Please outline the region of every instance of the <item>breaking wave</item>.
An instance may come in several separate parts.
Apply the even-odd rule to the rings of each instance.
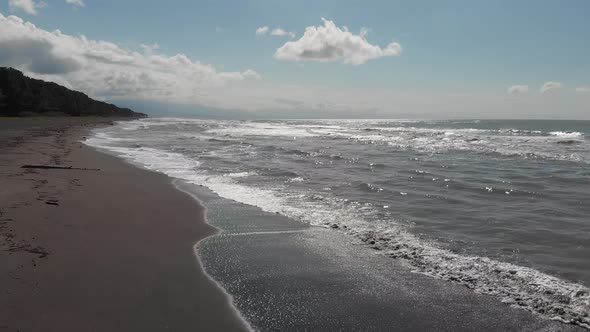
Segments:
[[[389,219],[377,224],[362,221],[369,215],[374,216],[379,213],[372,205],[332,197],[328,194],[290,192],[283,187],[267,188],[258,188],[237,183],[236,179],[254,175],[254,173],[244,172],[215,175],[199,170],[200,162],[182,154],[144,147],[132,148],[111,146],[109,136],[99,135],[88,140],[86,144],[111,151],[150,170],[157,171],[193,184],[206,186],[221,197],[258,207],[267,212],[279,213],[312,225],[329,228],[342,232],[387,256],[407,261],[416,272],[464,285],[479,293],[497,296],[510,305],[528,310],[548,318],[579,325],[590,329],[590,289],[582,285],[566,281],[530,268],[493,260],[489,258],[458,254],[443,248],[435,242],[420,238],[407,230],[406,226]],[[357,183],[358,187],[370,191],[380,189],[368,183]],[[299,177],[294,177],[293,181],[304,181]]]

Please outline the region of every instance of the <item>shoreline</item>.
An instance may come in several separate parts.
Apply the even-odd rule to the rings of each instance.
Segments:
[[[81,331],[100,330],[119,331],[200,330],[252,330],[231,304],[231,297],[205,272],[193,251],[195,243],[215,233],[215,228],[207,224],[204,217],[204,208],[190,196],[176,189],[168,176],[142,169],[79,142],[86,134],[86,129],[103,124],[92,119],[26,119],[18,132],[9,133],[5,126],[14,127],[14,120],[0,122],[2,133],[12,139],[0,149],[1,170],[0,211],[0,255],[2,294],[0,301],[0,331]],[[21,169],[23,164],[45,164],[97,168],[101,171]],[[41,130],[33,133],[31,123]]]
[[[221,198],[207,189],[136,165],[132,162],[79,142],[74,137],[83,137],[81,132],[70,128],[70,135],[43,136],[51,142],[36,142],[14,161],[32,163],[30,158],[43,158],[69,165],[85,167],[84,160],[95,162],[102,171],[93,173],[75,170],[57,172],[46,170],[24,174],[36,181],[51,180],[46,174],[57,174],[56,178],[65,181],[65,188],[50,182],[41,186],[54,185],[62,189],[55,207],[47,197],[38,203],[29,196],[29,205],[16,206],[13,210],[22,212],[42,208],[46,211],[66,210],[55,219],[49,214],[51,226],[62,226],[64,220],[70,224],[64,228],[43,230],[56,236],[47,246],[28,246],[34,250],[42,247],[48,256],[36,258],[35,269],[20,272],[8,287],[27,291],[27,285],[14,285],[25,279],[29,286],[41,281],[30,297],[12,295],[0,301],[0,308],[12,306],[11,313],[0,309],[0,331],[17,326],[22,330],[67,331],[73,326],[80,331],[106,328],[112,331],[115,324],[121,330],[184,330],[188,328],[212,330],[274,330],[297,329],[347,330],[354,329],[375,330],[394,329],[468,331],[474,329],[490,331],[528,331],[539,330],[579,331],[578,327],[549,321],[501,303],[496,299],[476,294],[466,288],[412,273],[402,262],[377,256],[371,252],[343,245],[341,233],[313,228],[285,217]],[[112,230],[120,231],[115,224],[102,225],[105,211],[100,211],[105,202],[111,204],[124,219],[136,231],[110,236]],[[55,278],[55,270],[83,284],[76,287],[78,291],[90,285],[101,289],[81,295],[70,294],[69,306],[62,303],[63,291],[72,286]],[[58,268],[39,274],[60,256],[84,256],[75,249],[106,260],[98,267],[79,257],[73,265],[71,259],[61,264],[65,271]],[[73,231],[76,219],[69,212],[91,208],[91,219],[84,224],[97,234],[85,239],[88,234]],[[178,227],[173,233],[177,241],[170,240],[161,224],[144,224],[138,218],[173,220]],[[180,278],[186,284],[198,288],[205,293],[191,293],[165,284]],[[156,296],[148,297],[140,292],[131,292],[124,287],[143,288],[147,286],[161,288]],[[73,307],[83,316],[77,322],[55,319],[52,315],[70,315]],[[98,187],[109,188],[115,186],[125,192],[83,193]],[[87,275],[92,271],[100,273],[102,268],[119,277],[102,278]],[[130,267],[117,265],[130,262],[113,254],[142,259]],[[141,280],[146,271],[160,271],[160,278]],[[169,309],[180,304],[193,308],[183,314]],[[71,242],[68,253],[58,249],[64,238]],[[24,265],[34,252],[16,252],[26,258],[16,262]],[[117,303],[113,309],[112,299],[132,302],[135,306]],[[1,223],[7,218],[17,220],[13,212],[0,216]],[[57,158],[50,151],[68,151],[68,141],[70,151]],[[6,181],[6,165],[1,165],[2,181]],[[0,149],[0,159],[7,157],[6,149]],[[87,313],[84,309],[99,309],[99,313]],[[34,153],[42,150],[46,153],[40,157]],[[46,287],[56,288],[55,292],[47,292]],[[137,308],[138,301],[148,308]],[[199,312],[198,307],[214,312]],[[111,255],[96,251],[109,250]],[[108,173],[108,179],[98,177]],[[137,239],[139,234],[147,244]],[[0,282],[7,280],[3,273]],[[150,210],[138,212],[134,208]],[[143,195],[140,199],[130,194]],[[111,241],[101,241],[100,236]]]
[[[199,243],[199,254],[206,271],[233,296],[235,305],[254,327],[261,330],[392,330],[447,331],[584,331],[582,327],[546,319],[527,311],[512,307],[491,296],[477,294],[468,288],[412,272],[402,261],[389,259],[359,246],[350,246],[343,234],[328,229],[306,225],[280,215],[263,211],[258,208],[222,198],[205,187],[189,184],[179,180],[183,190],[192,192],[211,213],[207,217],[208,223],[225,231],[221,234],[205,239]]]
[[[546,319],[562,318],[562,322],[585,326],[584,309],[584,289],[536,271],[475,256],[449,255],[449,251],[437,250],[423,254],[419,251],[427,242],[412,242],[411,233],[405,233],[382,236],[375,230],[364,231],[358,228],[346,228],[347,223],[332,219],[320,210],[315,210],[314,215],[303,213],[299,210],[288,210],[292,206],[289,201],[272,200],[278,196],[254,185],[250,186],[232,178],[248,174],[242,166],[237,173],[226,174],[231,178],[225,178],[224,172],[210,171],[210,155],[215,155],[215,150],[202,138],[184,143],[180,142],[170,150],[163,141],[161,145],[148,138],[151,132],[143,130],[154,126],[154,135],[162,134],[158,122],[167,123],[168,119],[162,120],[154,119],[117,126],[111,129],[100,130],[87,144],[104,148],[136,165],[166,174],[188,184],[186,188],[200,198],[209,198],[209,190],[225,199],[217,200],[221,203],[210,208],[212,215],[207,217],[208,222],[226,231],[221,237],[237,231],[236,241],[244,237],[250,238],[250,244],[234,254],[243,261],[248,260],[242,255],[257,245],[257,235],[296,233],[300,231],[284,231],[285,225],[318,225],[322,229],[332,226],[330,231],[349,235],[341,239],[352,245],[360,245],[372,253],[387,256],[389,264],[408,264],[407,269],[444,282],[435,287],[445,287],[451,289],[455,286],[440,286],[447,284],[469,288],[483,299],[490,295],[495,299],[495,303],[514,308],[524,309]],[[439,268],[437,262],[445,263],[447,259],[451,260],[447,266],[456,266],[455,259],[464,264],[454,270],[440,269],[451,274],[430,275],[424,267]],[[214,279],[219,280],[230,293],[243,292],[242,288],[230,288],[235,281],[227,277],[225,268],[221,274],[214,275]],[[433,258],[436,260],[425,266],[417,264],[410,255],[420,258]],[[485,271],[481,278],[470,276],[471,268],[480,268],[480,262]],[[406,258],[385,245],[390,242],[399,245],[400,252],[410,254]],[[251,264],[257,264],[267,258],[263,256],[264,252],[251,252],[256,258]],[[560,282],[545,288],[536,286],[539,281]],[[281,256],[270,259],[272,264],[282,264]],[[284,255],[290,255],[297,250],[295,243],[293,247],[285,251]],[[134,145],[124,141],[134,139],[146,144]],[[220,222],[218,216],[225,213],[233,215]],[[177,119],[176,126],[193,121]],[[248,217],[244,217],[244,211],[252,210],[253,206],[255,211]],[[180,140],[186,135],[195,138],[193,133],[183,131]],[[217,252],[225,253],[233,248],[217,248]],[[351,210],[351,214],[337,215],[345,218],[357,215]],[[523,285],[513,285],[513,281],[525,281]],[[499,275],[502,279],[495,284],[493,279]],[[270,220],[264,225],[259,224],[261,219]],[[406,250],[405,244],[418,245]],[[241,203],[233,209],[231,201]],[[257,272],[252,268],[240,273]],[[195,133],[200,132],[200,126],[194,126]],[[516,290],[525,294],[513,294],[510,290]],[[223,260],[222,255],[217,255],[216,260]],[[301,266],[309,262],[295,262]],[[198,151],[202,149],[204,154],[202,158]],[[288,217],[278,217],[275,212]],[[252,273],[251,278],[257,278],[256,273]],[[312,232],[321,232],[317,227]],[[175,127],[174,120],[169,126]],[[435,303],[442,299],[433,299]],[[505,285],[512,287],[506,290]],[[331,211],[329,205],[326,211]],[[236,259],[235,264],[241,263]]]
[[[207,220],[207,208],[198,197],[189,191],[183,189],[177,185],[178,179],[169,177],[171,185],[177,190],[191,197],[202,210],[203,220],[206,224],[214,228],[215,232],[196,241],[192,247],[195,260],[203,274],[208,278],[211,283],[213,283],[218,290],[223,293],[232,309],[235,316],[239,318],[246,326],[249,332],[255,331],[247,320],[235,305],[233,296],[216,280],[206,271],[198,251],[198,248],[201,242],[209,238],[217,236],[221,234],[223,230],[212,225]]]

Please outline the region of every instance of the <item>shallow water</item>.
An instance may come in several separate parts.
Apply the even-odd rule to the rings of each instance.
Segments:
[[[571,320],[584,316],[588,311],[590,270],[590,121],[433,121],[351,120],[235,121],[175,119],[147,119],[120,123],[115,126],[98,130],[87,144],[108,149],[148,168],[209,188],[220,196],[282,214],[308,224],[333,228],[347,233],[386,255],[407,260],[419,272],[465,284],[476,291],[499,296],[508,302],[534,307],[536,311]]]

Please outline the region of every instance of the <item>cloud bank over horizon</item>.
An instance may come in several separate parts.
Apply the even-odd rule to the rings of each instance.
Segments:
[[[235,82],[260,79],[260,75],[252,69],[232,72],[220,71],[211,66],[191,59],[183,54],[168,56],[157,53],[159,45],[142,45],[144,53],[126,50],[111,42],[89,39],[84,36],[70,36],[58,30],[48,32],[15,16],[6,17],[0,14],[0,64],[17,68],[34,77],[55,81],[70,88],[81,90],[95,97],[131,96],[136,97],[165,97],[189,98],[203,88],[224,86]]]
[[[273,117],[288,117],[433,118],[487,118],[528,117],[545,118],[562,114],[553,110],[566,108],[577,117],[588,117],[589,93],[588,85],[572,85],[572,89],[564,89],[564,83],[551,81],[545,82],[539,94],[529,92],[529,85],[519,84],[497,92],[467,93],[455,88],[446,91],[399,89],[387,87],[334,87],[327,84],[305,84],[266,80],[254,67],[231,71],[223,69],[223,64],[207,64],[181,53],[174,55],[163,54],[158,43],[138,43],[137,50],[131,50],[109,41],[89,39],[83,35],[69,35],[58,30],[46,31],[16,16],[0,16],[0,65],[17,68],[29,76],[54,82],[85,93],[94,98],[113,101],[138,101],[137,105],[158,104],[181,105],[203,109],[230,110],[247,114],[268,114]],[[393,42],[383,49],[367,42],[368,28],[361,28],[359,34],[354,34],[344,27],[338,27],[332,21],[324,20],[324,26],[307,28],[305,34],[297,40],[288,41],[277,50],[285,60],[319,62],[322,67],[341,66],[333,62],[359,66],[373,59],[399,55],[402,47]],[[269,26],[257,28],[257,35],[269,35],[274,31]],[[509,95],[518,95],[518,98],[506,98],[506,90]],[[559,93],[548,93],[559,89],[564,90]],[[283,30],[282,35],[289,37],[288,32]]]

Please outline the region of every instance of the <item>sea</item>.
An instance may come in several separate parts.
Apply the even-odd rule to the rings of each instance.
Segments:
[[[150,118],[117,123],[113,126],[97,129],[85,143],[111,152],[133,163],[194,185],[204,186],[221,197],[284,216],[317,229],[329,229],[346,235],[352,245],[360,243],[362,248],[396,260],[403,260],[414,272],[466,286],[478,293],[496,296],[506,303],[555,319],[590,327],[590,121],[508,120],[214,120],[172,118]]]

